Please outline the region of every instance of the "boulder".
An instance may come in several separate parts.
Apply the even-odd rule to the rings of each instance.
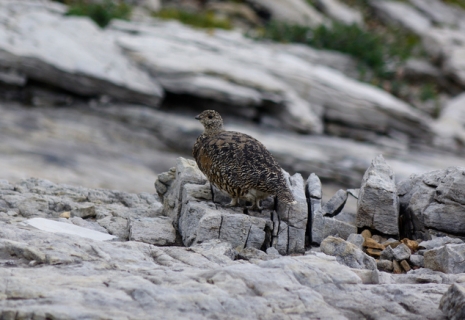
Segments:
[[[447,291],[443,296],[440,301],[439,308],[446,314],[447,318],[453,320],[457,320],[465,318],[465,288],[458,284],[452,284]]]
[[[455,5],[450,5],[446,2],[441,1],[437,0],[410,0],[409,2],[426,17],[432,21],[436,25],[447,28],[452,29],[458,29],[465,30],[465,10],[459,6]]]
[[[387,164],[381,154],[380,155],[375,158],[363,177],[362,183],[358,200],[357,219],[357,227],[368,227],[388,235],[399,235],[398,221],[399,213],[399,200],[393,171]]]
[[[400,217],[402,233],[408,238],[430,240],[433,234],[439,231],[445,235],[449,234],[458,235],[465,235],[465,199],[461,191],[465,185],[465,169],[461,167],[449,167],[451,168],[426,173],[420,176],[413,176],[409,179],[399,183]]]
[[[427,250],[424,254],[424,265],[425,267],[436,271],[440,271],[446,273],[451,273],[456,274],[465,272],[465,244],[448,244],[438,248]]]
[[[352,268],[376,270],[376,261],[354,245],[340,238],[330,236],[323,240],[320,247],[322,252],[329,255],[336,257],[337,261],[343,264]]]
[[[419,245],[419,248],[422,248],[428,250],[436,248],[443,246],[447,244],[460,244],[464,243],[464,241],[458,238],[452,238],[448,236],[444,236],[446,237],[435,237],[434,239],[426,241],[422,241]]]

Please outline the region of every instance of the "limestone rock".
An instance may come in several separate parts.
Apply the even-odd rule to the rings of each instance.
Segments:
[[[369,2],[370,6],[374,8],[377,14],[384,20],[389,23],[394,24],[399,24],[408,30],[417,34],[422,35],[428,32],[429,29],[432,25],[430,20],[424,16],[413,7],[406,3],[398,1],[380,1],[377,0]]]
[[[311,228],[307,228],[307,233],[311,233],[311,242],[319,244],[328,236],[336,236],[344,239],[348,238],[350,234],[357,232],[357,228],[351,224],[337,219],[337,218],[325,216],[326,212],[333,214],[341,211],[347,199],[347,192],[340,190],[322,209],[321,204],[321,182],[318,176],[312,173],[307,180],[306,187],[306,193],[308,197],[311,221]]]
[[[437,237],[431,240],[426,241],[422,241],[419,245],[419,247],[428,250],[436,248],[441,247],[447,244],[460,244],[464,243],[464,241],[458,238],[453,238],[446,236],[444,237]]]
[[[411,253],[410,249],[404,244],[402,243],[392,250],[393,254],[393,258],[398,261],[400,261],[408,259],[410,257]]]
[[[349,25],[356,24],[363,26],[364,23],[362,13],[346,5],[342,2],[338,0],[318,0],[316,3],[319,9],[331,18],[341,23]]]
[[[322,208],[323,213],[324,211],[324,216],[327,216],[332,217],[338,215],[342,210],[347,200],[348,195],[347,191],[341,189],[336,192],[336,193]]]
[[[412,254],[409,259],[409,260],[412,265],[420,267],[424,267],[424,257],[422,255],[416,254]]]
[[[133,65],[120,51],[112,38],[107,36],[89,18],[77,17],[70,18],[58,14],[46,7],[25,1],[20,3],[12,2],[4,2],[1,9],[0,22],[4,31],[0,37],[0,48],[2,52],[0,59],[0,66],[15,69],[34,80],[44,82],[80,95],[89,96],[107,95],[118,100],[140,103],[157,107],[163,95],[163,89],[147,73]]]
[[[464,168],[460,167],[449,167],[451,168],[426,173],[420,176],[413,176],[409,179],[404,181],[399,184],[400,206],[400,217],[402,232],[407,238],[430,240],[433,232],[439,231],[445,233],[442,235],[452,234],[456,235],[465,234],[465,199],[462,192],[465,182]]]
[[[352,268],[365,269],[376,270],[376,264],[375,260],[367,255],[361,250],[351,243],[347,242],[340,238],[330,236],[322,241],[321,246],[321,251],[326,254],[331,255],[336,257],[337,261]]]
[[[367,170],[363,178],[358,201],[357,220],[357,227],[369,227],[389,235],[399,235],[398,223],[399,211],[399,201],[393,173],[392,169],[388,166],[381,154],[380,155],[373,159],[371,166]]]
[[[359,249],[363,249],[363,244],[365,240],[365,238],[360,234],[353,233],[352,235],[351,233],[347,239],[347,241],[357,246]]]
[[[447,245],[437,248],[429,250],[424,253],[424,263],[425,267],[437,271],[441,271],[445,273],[451,273],[456,274],[465,272],[465,244],[447,244]]]
[[[137,218],[130,220],[129,225],[130,232],[129,235],[129,240],[138,241],[160,246],[167,246],[174,245],[176,241],[176,231],[173,226],[171,219],[165,217],[161,217],[151,218],[145,217],[147,218]]]
[[[457,320],[465,318],[465,289],[463,286],[456,284],[452,284],[444,295],[441,299],[439,307],[447,316],[447,318],[453,320]]]

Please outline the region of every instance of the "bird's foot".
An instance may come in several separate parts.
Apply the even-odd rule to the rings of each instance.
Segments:
[[[227,207],[233,207],[237,206],[238,202],[238,199],[236,198],[232,198],[231,202],[228,204],[224,206]]]

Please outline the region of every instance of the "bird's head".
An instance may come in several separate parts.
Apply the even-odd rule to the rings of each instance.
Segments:
[[[206,110],[201,113],[194,118],[198,120],[199,120],[204,127],[206,133],[214,132],[223,130],[223,121],[219,113],[213,110]]]

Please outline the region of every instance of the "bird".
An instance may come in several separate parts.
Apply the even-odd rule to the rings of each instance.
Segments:
[[[205,110],[195,117],[204,126],[204,131],[197,139],[194,145],[192,153],[199,168],[205,175],[211,183],[231,196],[232,200],[227,206],[232,207],[237,206],[240,198],[253,203],[251,209],[261,210],[260,201],[270,196],[276,196],[279,201],[292,205],[296,203],[295,199],[288,186],[281,168],[272,155],[261,142],[244,133],[224,130],[222,117],[216,110]]]

